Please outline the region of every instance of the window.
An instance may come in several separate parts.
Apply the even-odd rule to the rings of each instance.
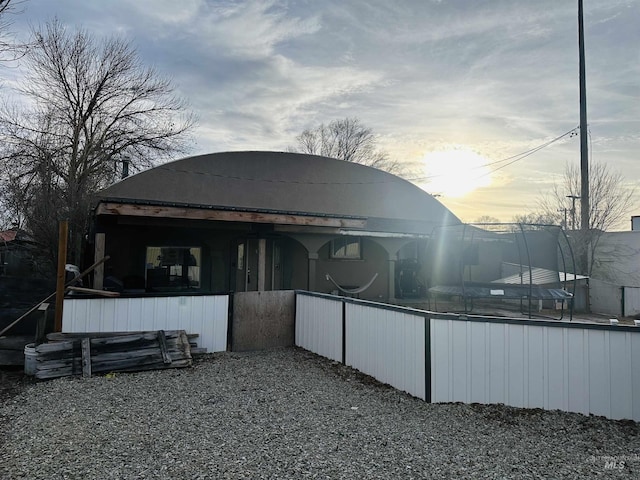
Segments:
[[[239,244],[238,243],[237,262],[237,269],[239,270],[243,270],[244,268],[244,249],[245,245],[243,243]]]
[[[361,242],[360,238],[349,238],[348,237],[336,239],[331,241],[330,252],[330,257],[336,259],[361,259],[362,255]]]
[[[148,290],[163,291],[179,291],[200,288],[201,249],[196,247],[146,247],[146,285]]]

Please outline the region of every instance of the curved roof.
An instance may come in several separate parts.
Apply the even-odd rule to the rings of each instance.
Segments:
[[[433,197],[408,181],[378,169],[331,158],[295,153],[248,151],[216,153],[190,157],[161,165],[127,178],[101,191],[98,195],[102,200],[210,207],[230,208],[249,211],[275,211],[322,215],[351,216],[393,220],[415,221],[441,225],[461,222],[449,210]]]

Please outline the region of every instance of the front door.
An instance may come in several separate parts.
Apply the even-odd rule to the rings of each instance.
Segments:
[[[253,238],[239,240],[236,245],[235,280],[236,291],[240,292],[247,291],[258,291],[258,240]]]

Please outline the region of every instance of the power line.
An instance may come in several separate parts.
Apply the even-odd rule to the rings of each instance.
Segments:
[[[485,168],[489,166],[507,162],[509,162],[474,178],[481,178],[513,164],[545,148],[569,135],[572,136],[580,127],[576,127],[549,141],[539,145],[531,149],[509,157],[482,165],[469,168],[472,170],[474,169]],[[445,176],[445,174],[434,175],[414,178],[409,178],[406,180],[414,181],[418,181]]]
[[[368,185],[389,183],[390,180],[360,181],[359,182],[347,181],[343,182],[337,181],[303,181],[287,179],[278,179],[260,178],[245,176],[222,174],[209,171],[200,171],[178,168],[168,165],[160,165],[155,169],[169,171],[175,173],[191,174],[233,180],[285,184],[322,185]],[[576,127],[555,138],[528,150],[512,156],[483,165],[469,168],[476,169],[499,164],[505,162],[509,162],[481,175],[475,178],[481,178],[501,169],[511,165],[545,148],[567,136],[574,134],[579,127]],[[405,180],[416,182],[446,176],[443,174],[411,178],[407,178],[401,177]],[[397,177],[393,176],[393,181],[397,181]]]

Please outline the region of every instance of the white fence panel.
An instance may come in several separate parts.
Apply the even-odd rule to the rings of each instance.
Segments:
[[[640,332],[587,328],[573,328],[524,324],[466,321],[432,318],[430,322],[431,334],[431,397],[433,402],[500,403],[518,407],[556,409],[587,414],[603,415],[610,418],[640,420]]]
[[[640,314],[640,287],[624,287],[624,312],[625,316],[635,316]]]
[[[425,369],[425,320],[422,316],[366,305],[346,303],[346,364],[372,376],[382,382],[426,400]]]
[[[295,345],[335,361],[342,361],[342,301],[314,296],[296,294]]]
[[[76,299],[68,298],[64,299],[63,321],[62,332],[100,332],[162,330],[184,330],[188,333],[199,334],[197,341],[199,347],[207,348],[208,352],[227,351],[228,304],[229,300],[227,295],[210,296],[147,297],[141,298],[124,298]]]

